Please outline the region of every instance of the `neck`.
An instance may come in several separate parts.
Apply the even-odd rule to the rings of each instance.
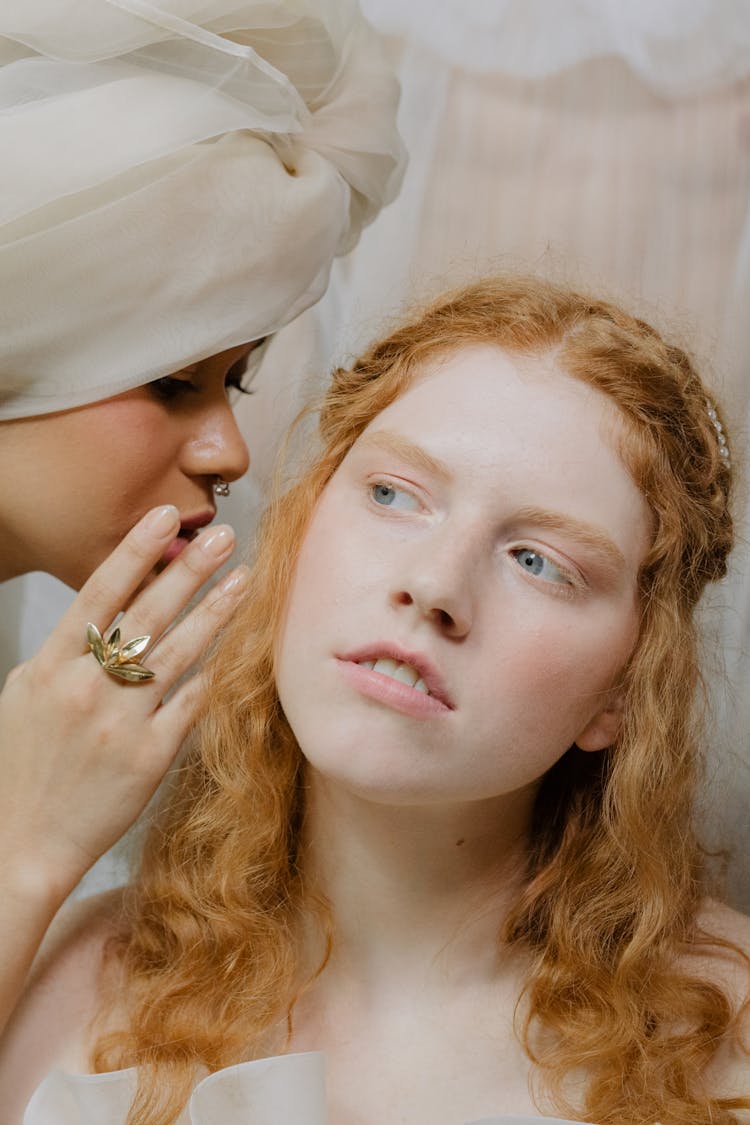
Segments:
[[[330,904],[333,919],[334,943],[329,970],[374,986],[386,978],[391,989],[397,979],[436,974],[445,985],[470,975],[486,979],[497,974],[501,926],[522,884],[524,846],[534,792],[454,806],[388,806],[368,801],[311,771],[305,849],[308,876]]]

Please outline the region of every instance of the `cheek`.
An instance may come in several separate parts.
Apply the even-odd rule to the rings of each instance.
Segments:
[[[309,648],[314,645],[322,630],[330,620],[337,589],[339,584],[334,581],[332,568],[333,562],[326,539],[308,532],[299,554],[275,648],[276,654],[277,677],[281,683],[286,680],[286,673],[303,665]]]
[[[521,604],[515,624],[520,641],[519,649],[528,665],[529,675],[558,688],[569,685],[573,691],[578,686],[581,690],[606,691],[612,687],[633,650],[638,634],[638,615],[634,600],[624,593],[620,596],[598,596],[589,601],[580,602],[538,597],[527,599]]]
[[[492,667],[485,671],[477,690],[485,700],[495,700],[492,719],[503,726],[504,716],[512,713],[526,733],[522,740],[527,746],[534,743],[564,751],[597,713],[607,706],[636,643],[638,628],[637,613],[624,609],[620,612],[602,612],[585,621],[583,614],[577,622],[574,614],[548,615],[544,621],[535,621],[529,613],[514,619],[511,631],[507,620],[495,630],[501,644]]]
[[[158,405],[146,403],[138,399],[122,398],[93,407],[89,418],[81,417],[74,449],[79,449],[78,468],[87,468],[96,484],[96,493],[100,501],[120,509],[134,496],[148,496],[148,490],[164,480],[171,465],[175,463],[179,446],[172,422]]]
[[[61,505],[65,505],[69,518],[65,527],[64,548],[71,540],[79,543],[81,559],[86,559],[84,573],[75,576],[78,582],[105,559],[147,508],[165,499],[165,486],[176,463],[177,451],[170,422],[159,409],[149,404],[124,398],[98,404],[74,417],[75,425],[68,434],[65,476],[59,483]],[[77,497],[77,502],[71,507],[70,496]]]
[[[359,586],[365,561],[356,544],[361,541],[356,535],[348,536],[337,513],[335,500],[329,503],[327,493],[319,504],[307,529],[298,557],[290,595],[288,619],[303,627],[315,620],[324,619],[328,621],[331,610]]]
[[[283,705],[293,702],[312,688],[306,673],[311,653],[323,658],[337,643],[347,639],[351,623],[361,609],[372,604],[367,583],[368,551],[362,549],[362,537],[359,533],[346,534],[352,523],[340,518],[338,501],[330,492],[324,493],[309,524],[300,549],[275,650],[277,684]]]
[[[121,461],[129,460],[136,471],[150,465],[171,461],[179,444],[179,422],[170,417],[159,404],[145,402],[141,399],[123,399],[100,405],[101,414],[97,420],[99,432],[98,443],[116,451]]]

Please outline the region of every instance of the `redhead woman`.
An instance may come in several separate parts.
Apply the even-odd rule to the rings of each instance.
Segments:
[[[196,738],[125,899],[91,903],[52,939],[1,1046],[0,1087],[7,1121],[27,1125],[366,1125],[404,1120],[413,1125],[507,1125],[544,1119],[619,1125],[735,1125],[750,1120],[750,1069],[745,1045],[750,923],[712,900],[693,821],[703,741],[698,723],[695,609],[706,584],[722,577],[732,542],[730,455],[720,415],[686,354],[642,322],[609,304],[531,279],[490,279],[437,302],[336,375],[321,407],[319,450],[266,515],[251,580],[209,664],[209,691]]]
[[[47,571],[81,592],[37,656],[11,673],[0,697],[0,1027],[5,1025],[42,937],[59,906],[91,864],[127,829],[153,793],[194,719],[204,682],[187,671],[235,608],[247,576],[243,567],[228,574],[180,621],[188,601],[233,553],[232,528],[212,525],[218,500],[248,467],[248,453],[233,417],[229,396],[246,388],[264,340],[323,294],[333,256],[349,248],[398,186],[402,153],[395,127],[396,85],[372,33],[350,0],[275,0],[263,5],[224,0],[170,2],[25,0],[4,5],[0,18],[0,150],[4,153],[0,231],[0,581],[33,570]]]

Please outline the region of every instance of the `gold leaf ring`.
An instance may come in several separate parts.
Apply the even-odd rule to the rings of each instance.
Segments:
[[[141,664],[138,658],[148,647],[151,639],[150,635],[136,638],[120,647],[120,629],[116,627],[106,642],[97,628],[93,623],[88,623],[86,632],[87,640],[90,650],[104,670],[113,676],[128,682],[143,682],[154,678],[155,673]]]

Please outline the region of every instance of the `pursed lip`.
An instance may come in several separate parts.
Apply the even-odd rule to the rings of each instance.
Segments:
[[[455,710],[455,704],[450,697],[442,677],[430,660],[422,653],[405,649],[392,642],[383,641],[372,643],[347,653],[337,654],[337,659],[358,664],[364,661],[376,661],[380,658],[389,658],[399,663],[407,664],[414,668],[424,682],[431,696],[436,699],[450,710]]]
[[[208,508],[201,512],[181,519],[178,533],[169,544],[160,559],[159,568],[166,566],[179,556],[196,537],[201,529],[212,521],[216,513],[215,508]]]
[[[181,518],[181,531],[196,531],[210,523],[214,518],[216,514],[216,509],[212,508],[192,516]]]

